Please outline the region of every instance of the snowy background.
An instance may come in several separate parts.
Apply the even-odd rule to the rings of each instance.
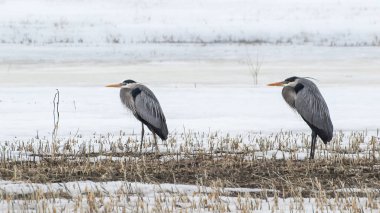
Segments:
[[[347,148],[351,146],[351,131],[365,131],[365,144],[360,144],[362,156],[369,155],[370,140],[378,138],[380,123],[379,99],[380,95],[380,2],[376,0],[314,0],[310,1],[294,0],[150,0],[108,0],[0,0],[0,144],[4,157],[28,156],[17,148],[28,144],[34,145],[37,137],[50,140],[53,128],[53,99],[57,88],[60,92],[60,118],[58,137],[64,141],[70,137],[79,137],[76,149],[92,141],[87,139],[109,134],[117,136],[122,131],[128,134],[124,137],[138,138],[141,128],[140,124],[120,103],[118,90],[103,87],[107,84],[132,79],[148,85],[159,99],[166,117],[170,133],[181,133],[188,130],[202,133],[220,132],[222,136],[229,134],[243,138],[243,143],[251,145],[250,137],[258,132],[260,136],[290,131],[310,135],[310,130],[300,117],[289,108],[281,97],[281,88],[270,88],[265,85],[294,75],[314,77],[328,105],[336,133],[347,134],[333,142]],[[111,194],[106,195],[107,199],[118,195],[115,189],[126,187],[140,196],[126,197],[122,205],[132,209],[143,199],[148,210],[155,204],[156,187],[194,196],[189,200],[202,200],[202,194],[194,194],[199,186],[161,185],[120,182],[95,183],[90,181],[62,183],[46,185],[2,180],[0,184],[1,193],[19,193],[51,190],[56,191],[64,187],[72,194],[80,193],[80,187],[92,188],[105,187]],[[11,203],[0,202],[0,209],[16,209],[22,204],[27,209],[44,209],[41,203],[18,200]],[[299,134],[295,150],[304,160],[308,151]],[[261,64],[257,85],[250,72],[249,62]],[[314,211],[319,204],[313,199],[299,201],[305,204],[305,212]],[[63,198],[58,203],[63,209],[73,209],[73,202]],[[228,197],[226,202],[235,210],[236,197]],[[280,200],[280,206],[293,205],[292,198]],[[358,198],[359,206],[367,205],[367,198]],[[47,206],[58,206],[56,201],[49,200]],[[237,191],[251,191],[260,189],[230,189]],[[335,147],[328,145],[326,150],[330,151]],[[137,204],[130,204],[128,198]],[[319,145],[317,152],[323,148]]]
[[[10,44],[49,45],[53,44],[82,45],[94,45],[140,43],[257,43],[284,44],[302,44],[352,46],[378,46],[380,42],[380,24],[379,20],[380,6],[377,0],[366,0],[362,1],[354,0],[332,0],[313,1],[291,0],[284,1],[278,0],[240,0],[236,1],[226,0],[196,0],[192,1],[184,0],[134,0],[128,1],[116,0],[104,1],[96,0],[92,1],[86,0],[77,1],[69,0],[14,0],[1,0],[0,5],[0,21],[1,43]]]
[[[279,1],[248,1],[182,0],[128,1],[112,0],[108,1],[26,0],[9,1],[1,0],[0,5],[0,102],[1,123],[0,137],[4,139],[18,137],[32,137],[37,134],[50,135],[52,127],[52,101],[56,88],[61,91],[61,113],[60,136],[78,131],[84,134],[116,132],[122,130],[128,133],[141,131],[139,124],[120,104],[117,90],[102,87],[107,84],[132,79],[146,84],[154,90],[162,104],[171,132],[187,128],[202,131],[244,132],[251,131],[275,132],[282,130],[309,130],[302,120],[286,106],[282,99],[279,88],[267,88],[266,83],[282,80],[293,75],[314,77],[327,101],[336,130],[378,130],[380,118],[379,112],[374,106],[380,93],[380,5],[376,0],[354,1],[301,1],[297,0]],[[255,85],[247,61],[261,64],[257,85]]]

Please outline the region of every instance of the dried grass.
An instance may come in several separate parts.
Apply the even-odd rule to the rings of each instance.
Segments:
[[[231,197],[235,200],[236,208],[245,211],[265,209],[262,205],[265,200],[273,211],[281,210],[281,203],[286,201],[288,210],[305,210],[305,199],[312,199],[319,211],[332,210],[348,210],[352,212],[361,212],[365,209],[377,209],[380,195],[380,170],[378,138],[365,132],[355,132],[348,134],[338,133],[328,147],[319,143],[316,160],[307,160],[304,155],[308,152],[309,135],[288,132],[269,135],[253,134],[233,137],[216,133],[195,133],[191,132],[174,135],[160,148],[161,153],[150,152],[151,141],[146,141],[146,149],[144,153],[138,155],[139,142],[127,135],[94,137],[90,143],[79,136],[65,140],[57,140],[55,144],[43,140],[19,141],[15,143],[7,142],[3,144],[3,151],[0,156],[0,179],[45,184],[89,180],[97,182],[114,181],[139,182],[158,184],[162,183],[189,184],[201,187],[211,187],[211,191],[206,190],[189,198],[188,195],[171,192],[157,192],[153,206],[141,195],[134,193],[137,197],[133,204],[121,207],[110,201],[110,195],[99,191],[86,191],[79,196],[63,191],[42,192],[37,190],[30,193],[14,193],[0,192],[1,199],[15,202],[21,200],[48,201],[56,199],[72,200],[90,212],[114,210],[123,211],[136,209],[160,212],[174,211],[179,209],[217,211],[231,211],[231,204],[222,201],[224,197]],[[250,192],[226,191],[226,187],[233,188],[249,188],[260,190]],[[130,199],[124,190],[119,200]],[[111,202],[107,207],[98,205],[100,201]],[[15,157],[14,152],[19,153]],[[366,199],[364,205],[362,199]]]

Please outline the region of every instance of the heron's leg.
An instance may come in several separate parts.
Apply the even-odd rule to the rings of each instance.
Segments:
[[[140,150],[140,154],[142,152],[142,148],[144,136],[144,125],[142,122],[142,128],[141,137]]]
[[[313,131],[311,136],[312,138],[311,146],[310,159],[314,159],[315,150],[316,140],[317,134]]]
[[[159,151],[157,141],[157,137],[155,133],[153,133],[155,145],[156,151],[157,153]]]

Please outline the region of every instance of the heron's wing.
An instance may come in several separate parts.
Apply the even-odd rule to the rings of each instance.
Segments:
[[[164,114],[158,101],[152,91],[145,87],[141,86],[136,89],[141,90],[135,96],[134,102],[135,106],[135,113],[148,124],[161,131],[163,135],[167,135],[167,131],[166,120]]]
[[[319,129],[328,132],[332,132],[332,125],[327,105],[324,99],[316,86],[307,86],[297,93],[297,96],[295,102],[295,107],[297,111],[302,117],[305,121]]]

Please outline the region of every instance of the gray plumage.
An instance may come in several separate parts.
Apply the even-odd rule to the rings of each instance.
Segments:
[[[295,77],[291,77],[280,83],[285,85],[282,91],[282,95],[287,104],[298,112],[303,119],[309,126],[312,130],[312,145],[311,149],[310,158],[313,159],[315,149],[316,137],[319,136],[325,144],[332,140],[333,134],[333,125],[330,117],[329,110],[325,101],[319,90],[315,84],[311,81],[305,78]],[[271,85],[277,85],[276,83]]]
[[[121,101],[133,114],[138,120],[142,122],[141,142],[140,147],[140,152],[141,152],[144,139],[144,125],[146,125],[153,134],[157,153],[158,149],[156,134],[163,140],[166,140],[168,136],[168,130],[165,117],[158,100],[150,89],[143,85],[136,82],[132,80],[126,80],[121,83],[107,85],[107,87],[115,87],[120,88],[120,97]]]
[[[120,89],[120,97],[122,102],[127,108],[131,110],[134,116],[149,128],[152,132],[157,134],[162,140],[166,140],[168,135],[168,131],[165,117],[158,100],[157,99],[152,91],[144,85],[136,83],[131,83],[126,87]]]

